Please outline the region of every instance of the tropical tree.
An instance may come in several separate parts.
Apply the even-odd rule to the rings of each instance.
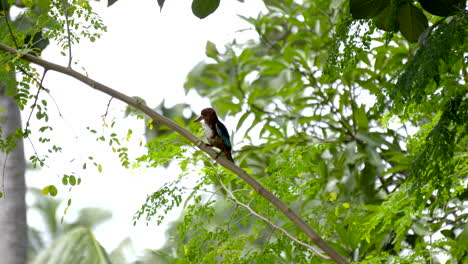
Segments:
[[[8,46],[11,40],[1,40],[0,47],[4,71],[20,68],[35,78],[25,78],[30,82],[40,79],[30,63],[71,76],[96,89],[128,104],[137,116],[148,115],[148,126],[162,125],[178,133],[158,133],[147,145],[148,153],[135,160],[133,166],[165,166],[170,160],[177,161],[183,172],[180,177],[199,177],[195,187],[188,189],[179,185],[179,180],[168,183],[150,195],[135,217],[161,222],[167,212],[183,203],[185,210],[173,233],[175,243],[171,245],[168,260],[178,263],[322,263],[326,262],[407,263],[440,262],[439,256],[448,256],[452,264],[467,261],[466,195],[468,111],[466,63],[468,16],[464,9],[467,1],[437,1],[445,10],[427,1],[394,0],[384,1],[303,1],[265,1],[267,11],[254,18],[246,18],[259,37],[242,43],[234,40],[221,50],[209,41],[206,47],[207,60],[197,65],[187,78],[186,91],[194,90],[211,100],[220,117],[235,116],[238,121],[236,126],[228,126],[233,132],[235,164],[220,156],[201,140],[201,128],[181,118],[178,124],[158,114],[138,98],[132,98],[106,86],[71,68],[72,58],[70,48],[81,36],[95,40],[105,28],[87,1],[44,1],[44,14],[54,14],[58,19],[44,36],[62,44],[70,59],[67,68],[28,54],[34,50]],[[11,88],[20,108],[29,100],[38,99],[30,91],[27,82],[18,82],[3,74],[8,81],[15,84]],[[195,15],[202,19],[217,9],[219,1],[196,1],[191,5]],[[47,119],[46,103],[33,104],[39,120]],[[130,166],[126,148],[119,147],[122,166]],[[50,185],[42,191],[54,195],[57,187]],[[109,139],[102,137],[101,141],[119,145],[114,136]],[[17,30],[9,30],[9,36],[23,36]],[[31,161],[40,166],[43,161],[34,156]],[[51,127],[46,125],[37,133],[42,133]],[[23,131],[23,136],[29,136],[32,131]],[[165,1],[158,1],[161,8]]]
[[[27,236],[26,202],[25,199],[26,187],[24,173],[25,175],[25,163],[23,141],[21,137],[17,137],[17,132],[21,130],[21,117],[19,109],[15,101],[10,97],[5,95],[5,85],[0,80],[0,106],[1,112],[0,119],[1,137],[0,142],[2,151],[0,151],[0,165],[1,169],[0,180],[0,197],[0,232],[3,236],[0,240],[0,255],[5,263],[18,264],[22,264],[26,262],[28,241]]]
[[[26,210],[26,203],[25,199],[26,191],[25,176],[26,164],[24,154],[20,108],[16,101],[21,95],[21,91],[16,91],[9,88],[16,84],[16,74],[8,69],[8,65],[2,65],[3,70],[0,74],[0,109],[2,109],[2,123],[0,128],[1,134],[0,140],[1,144],[0,151],[0,164],[3,169],[0,177],[1,181],[0,194],[0,199],[6,193],[5,198],[0,200],[0,210],[2,213],[0,217],[0,233],[4,234],[4,238],[0,243],[0,254],[7,263],[16,264],[14,263],[22,264],[26,262],[28,245]],[[33,26],[35,19],[30,17],[22,16],[18,16],[12,21],[9,11],[12,6],[21,7],[25,6],[19,1],[12,1],[0,0],[0,33],[2,42],[6,36],[12,36],[13,42],[17,42],[14,36],[6,32],[14,27],[21,31],[24,39],[23,43],[28,44],[39,54],[48,43],[48,39],[43,39],[41,31],[36,31]],[[29,5],[32,9],[40,7],[36,2]],[[28,130],[27,126],[23,130]],[[23,73],[28,74],[24,70]]]

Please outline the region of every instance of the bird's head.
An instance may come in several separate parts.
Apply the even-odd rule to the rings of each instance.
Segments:
[[[199,122],[202,120],[206,121],[205,122],[205,123],[212,122],[217,120],[217,116],[216,113],[213,108],[206,108],[202,110],[201,113],[200,117],[198,117],[195,121],[195,122]]]

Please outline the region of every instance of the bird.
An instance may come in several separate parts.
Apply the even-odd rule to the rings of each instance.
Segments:
[[[194,122],[201,122],[205,134],[210,144],[207,144],[212,147],[214,146],[222,151],[216,156],[217,159],[222,152],[226,157],[226,158],[232,162],[234,162],[231,152],[232,146],[230,139],[229,133],[227,129],[223,123],[221,123],[214,109],[212,108],[206,108],[201,111],[201,115]]]

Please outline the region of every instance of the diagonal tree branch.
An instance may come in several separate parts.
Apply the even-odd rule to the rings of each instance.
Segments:
[[[318,251],[310,245],[301,241],[292,235],[285,229],[277,225],[272,222],[266,217],[258,213],[254,210],[247,204],[245,204],[239,201],[231,191],[226,187],[218,175],[218,180],[223,189],[225,190],[231,200],[238,206],[240,206],[244,208],[249,211],[250,214],[260,219],[272,227],[273,229],[278,230],[284,234],[286,236],[295,242],[305,247],[321,258],[328,260],[331,258],[327,256]]]
[[[58,65],[28,54],[22,55],[17,50],[0,42],[0,51],[2,51],[17,56],[21,59],[42,66],[44,69],[59,72],[74,78],[90,86],[95,89],[138,109],[154,120],[163,125],[178,133],[193,143],[224,167],[231,171],[246,182],[260,195],[266,199],[276,207],[310,238],[310,240],[329,256],[335,262],[341,264],[348,263],[346,259],[342,256],[316,233],[311,227],[281,200],[263,186],[250,175],[242,169],[221,155],[219,155],[210,147],[186,129],[175,122],[159,114],[137,100],[100,83],[72,69]]]

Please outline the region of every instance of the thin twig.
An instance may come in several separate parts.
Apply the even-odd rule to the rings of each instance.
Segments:
[[[234,222],[231,224],[236,225],[239,223],[244,219],[249,217],[253,215],[249,213],[247,214],[246,215],[239,218]],[[237,203],[235,204],[238,206],[239,206]],[[228,200],[232,200],[231,198]],[[234,203],[236,202],[234,201],[233,201]]]
[[[6,13],[5,11],[4,19],[5,17],[5,21],[7,25],[10,35],[11,36],[15,46],[18,50],[19,47],[18,44],[14,35],[8,19],[9,13]]]
[[[234,210],[232,210],[231,217],[230,216],[227,228],[228,231],[231,231],[231,226],[235,225],[238,223],[233,223],[234,216],[236,213],[237,209],[239,209],[239,205],[237,203],[235,208],[234,206]]]
[[[228,199],[230,198],[223,195],[224,194],[219,193],[216,191],[210,191],[205,189],[201,189],[191,188],[183,187],[181,188],[185,190],[198,191],[205,192],[210,194],[214,194],[224,198],[227,199]]]
[[[310,144],[315,139],[319,141],[319,143],[335,143],[341,141],[340,139],[328,138],[324,139],[318,138],[310,138],[310,140],[306,140],[300,141],[298,142],[306,145]],[[251,145],[238,150],[233,151],[233,153],[239,153],[251,151],[266,148],[264,147],[268,147],[268,144],[262,144],[260,145]],[[281,142],[284,144],[290,144],[295,145],[299,143],[295,142],[294,142],[286,140]]]
[[[57,109],[57,111],[60,117],[66,121],[65,117],[62,114],[58,105],[56,101],[52,95],[48,90],[43,87],[43,89],[47,91],[47,93],[54,103]]]
[[[299,240],[283,228],[275,224],[268,219],[264,216],[256,212],[249,206],[239,201],[234,195],[224,184],[218,176],[219,183],[233,201],[238,205],[245,208],[246,209],[250,212],[250,214],[255,216],[263,221],[273,228],[281,232],[286,236],[295,242],[307,248],[313,252],[313,253],[321,258],[328,260],[330,260],[330,257],[323,254],[316,249],[310,245]]]
[[[35,155],[35,156],[37,159],[39,163],[39,165],[44,166],[48,168],[50,167],[42,160],[40,158],[38,154],[30,137],[28,136],[27,138],[30,143]]]
[[[62,1],[63,5],[62,6],[64,7],[66,24],[67,35],[68,47],[69,57],[68,64],[68,68],[71,68],[72,61],[72,57],[71,40],[69,24],[69,11],[70,3],[69,5],[68,1]]]
[[[35,96],[35,99],[33,104],[31,107],[31,111],[26,123],[26,125],[25,132],[29,128],[30,120],[34,111],[37,106],[37,102],[39,97],[40,91],[41,91],[43,86],[42,85],[43,82],[45,77],[48,70],[46,69],[44,69],[44,72],[40,82],[39,85],[37,92]]]
[[[232,220],[233,219],[236,212],[239,207],[238,203],[237,205],[236,203],[235,207],[232,212],[231,215],[228,227],[228,231],[230,228],[230,224]]]
[[[465,85],[468,84],[468,72],[465,58],[463,58],[462,61],[462,66],[463,64],[462,70],[463,68],[463,73],[465,84]]]
[[[34,76],[27,72],[24,68],[20,67],[18,67],[21,72],[31,78],[37,85],[38,83],[39,88],[45,91],[46,91],[47,95],[48,95],[55,105],[58,113],[59,115],[67,124],[73,131],[73,129],[69,123],[67,121],[63,115],[55,99],[52,95],[50,91],[46,88],[44,87],[42,83],[43,79],[41,80],[39,80]]]
[[[271,228],[269,234],[265,236],[266,238],[266,242],[268,242],[271,238],[275,232],[277,230],[273,228]]]
[[[354,134],[358,133],[357,132],[357,128],[355,112],[356,111],[355,100],[356,99],[354,91],[354,87],[351,83],[351,85],[349,85],[349,89],[351,100],[351,106],[352,114],[353,126]]]
[[[108,114],[110,106],[111,103],[114,98],[115,97],[111,97],[108,102],[105,113],[103,116],[103,118],[104,126],[106,123],[106,118]]]

